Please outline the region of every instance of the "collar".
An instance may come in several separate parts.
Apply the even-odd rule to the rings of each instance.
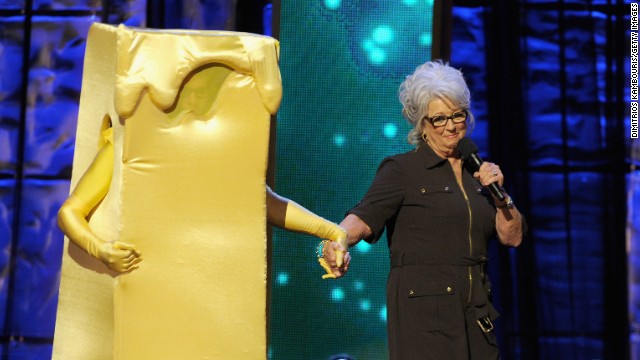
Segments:
[[[446,158],[442,158],[437,155],[430,146],[424,144],[415,150],[422,162],[427,168],[433,168],[448,160]]]

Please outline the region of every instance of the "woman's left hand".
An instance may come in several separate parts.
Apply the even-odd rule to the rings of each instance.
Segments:
[[[492,183],[497,183],[501,188],[504,182],[504,177],[501,171],[499,166],[493,163],[489,162],[484,162],[480,167],[478,171],[473,174],[474,177],[480,181],[483,186],[487,186]]]

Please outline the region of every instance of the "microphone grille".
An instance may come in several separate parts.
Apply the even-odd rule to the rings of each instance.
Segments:
[[[479,152],[478,151],[478,149],[476,145],[470,138],[466,137],[460,139],[457,145],[457,148],[460,155],[463,160],[466,160],[471,154]]]

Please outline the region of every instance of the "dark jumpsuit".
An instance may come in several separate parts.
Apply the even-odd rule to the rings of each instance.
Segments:
[[[473,171],[463,166],[462,180],[467,197],[460,189],[449,161],[436,155],[430,147],[422,146],[409,152],[389,157],[383,160],[369,189],[361,201],[347,213],[356,215],[370,227],[373,234],[367,241],[373,243],[379,239],[386,227],[391,264],[387,285],[387,309],[389,356],[391,360],[434,359],[460,360],[499,359],[494,331],[490,331],[493,321],[498,315],[489,300],[490,286],[486,271],[488,241],[496,235],[495,220],[496,212],[491,195],[472,175]],[[484,326],[478,325],[478,318]]]

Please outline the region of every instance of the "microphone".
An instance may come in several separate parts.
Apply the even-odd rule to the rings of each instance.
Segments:
[[[460,139],[457,146],[459,154],[463,160],[469,160],[479,168],[483,164],[483,160],[478,153],[478,149],[475,143],[468,137],[463,137],[465,138]],[[494,197],[501,201],[505,201],[505,197],[500,188],[497,182],[493,182],[488,185],[489,189]]]

